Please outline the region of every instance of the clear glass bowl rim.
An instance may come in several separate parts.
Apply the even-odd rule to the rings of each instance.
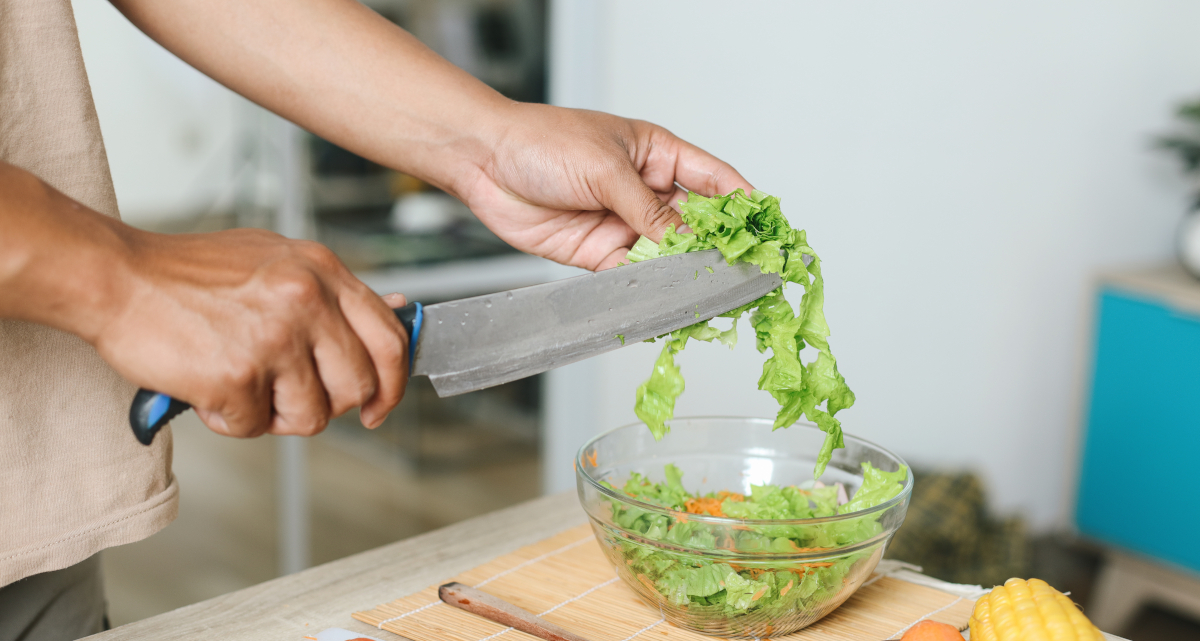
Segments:
[[[810,525],[843,521],[878,512],[885,511],[906,500],[911,493],[914,482],[911,466],[901,457],[869,440],[843,433],[845,441],[869,446],[896,460],[906,468],[906,484],[900,494],[885,502],[867,509],[838,515],[801,519],[744,519],[688,514],[687,520],[718,525],[776,526],[781,525]],[[621,493],[608,489],[588,473],[585,463],[585,452],[598,441],[620,430],[637,426],[648,429],[643,422],[636,422],[610,429],[591,438],[576,452],[575,467],[577,471],[595,490],[604,495],[644,510],[673,518],[679,511],[640,501]],[[746,422],[773,424],[773,419],[756,417],[720,416],[688,416],[674,418],[673,421],[696,420],[728,420]],[[821,431],[814,423],[798,421],[785,429],[803,428]]]

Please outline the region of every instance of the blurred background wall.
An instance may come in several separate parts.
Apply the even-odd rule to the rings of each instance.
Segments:
[[[123,218],[134,225],[193,216],[226,204],[233,181],[239,148],[246,140],[238,118],[252,109],[246,101],[177,58],[135,28],[105,0],[77,0],[73,2],[83,50]]]
[[[1200,90],[1200,46],[1191,27],[1200,19],[1200,5],[1183,1],[962,3],[942,0],[830,2],[750,2],[617,0],[601,3],[561,0],[552,31],[552,96],[559,102],[653,121],[730,162],[757,188],[781,196],[785,213],[807,236],[824,261],[831,344],[858,403],[839,415],[846,430],[886,445],[921,467],[973,469],[982,475],[999,510],[1025,513],[1039,529],[1068,523],[1089,335],[1090,277],[1096,270],[1170,259],[1174,229],[1187,205],[1187,189],[1172,163],[1150,148],[1151,137],[1169,127],[1173,106]],[[581,384],[556,417],[546,460],[564,459],[587,432],[632,421],[633,383],[647,376],[659,346],[639,345],[573,366]],[[676,414],[773,415],[773,399],[754,388],[763,361],[752,349],[693,344],[678,359],[688,384]],[[571,486],[569,467],[545,466],[550,488]]]

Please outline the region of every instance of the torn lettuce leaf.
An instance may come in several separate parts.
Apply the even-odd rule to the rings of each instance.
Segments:
[[[803,416],[826,433],[813,478],[821,477],[834,449],[845,447],[840,423],[834,415],[853,404],[856,398],[841,375],[828,343],[829,328],[824,315],[824,282],[819,258],[808,243],[804,230],[793,229],[783,215],[778,198],[756,190],[747,196],[740,188],[727,195],[708,198],[690,192],[686,202],[681,202],[682,218],[692,232],[680,233],[669,227],[658,244],[642,236],[626,256],[631,263],[681,253],[717,248],[729,263],[748,262],[757,265],[763,273],[780,273],[784,281],[801,285],[805,291],[795,311],[780,288],[751,303],[721,315],[733,319],[732,328],[722,331],[704,321],[663,336],[668,338],[650,376],[637,390],[635,412],[659,440],[670,430],[666,422],[673,417],[675,400],[684,391],[684,379],[673,357],[685,347],[689,338],[709,342],[715,339],[732,348],[736,344],[738,319],[749,310],[759,352],[770,351],[757,386],[772,395],[780,406],[774,425],[775,429],[791,426]],[[804,363],[800,352],[808,345],[817,351],[814,360]],[[804,254],[813,258],[807,266],[803,261]]]
[[[611,536],[612,552],[620,556],[613,562],[678,606],[710,607],[724,617],[777,616],[794,609],[812,607],[838,593],[855,565],[872,557],[873,549],[842,553],[837,550],[877,538],[884,532],[879,522],[882,512],[831,521],[770,524],[761,521],[804,519],[844,515],[878,506],[902,494],[908,470],[902,466],[895,472],[885,472],[863,462],[863,483],[847,503],[838,507],[835,487],[801,489],[795,486],[751,485],[749,495],[727,492],[691,493],[683,486],[681,469],[669,463],[664,469],[664,482],[653,482],[640,473],[632,473],[620,488],[602,480],[605,486],[637,500],[674,510],[672,515],[659,514],[610,498],[613,524],[637,537]],[[750,521],[741,523],[700,523],[692,517],[702,511],[696,501],[719,500],[723,516]],[[753,562],[753,553],[791,554],[802,551],[830,554],[813,562]],[[708,552],[743,554],[737,561]]]

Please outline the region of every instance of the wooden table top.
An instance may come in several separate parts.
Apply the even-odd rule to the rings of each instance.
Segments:
[[[501,555],[583,523],[587,520],[574,491],[545,497],[280,578],[88,637],[92,641],[184,640],[227,641],[298,641],[330,627],[337,627],[381,638],[393,635],[352,619],[351,612],[372,609],[377,605],[417,591]]]
[[[380,638],[395,636],[353,619],[351,612],[369,610],[378,605],[412,593],[492,559],[586,522],[586,517],[574,492],[566,492],[541,498],[267,582],[88,637],[92,641],[184,640],[225,641],[298,641],[328,628],[336,627]],[[1120,638],[1106,635],[1112,641]]]

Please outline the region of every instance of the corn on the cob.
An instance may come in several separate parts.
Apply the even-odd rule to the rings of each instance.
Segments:
[[[969,623],[972,641],[1104,641],[1102,634],[1067,597],[1039,579],[1026,580],[1011,578],[1002,586],[997,586],[988,594],[978,599]]]

